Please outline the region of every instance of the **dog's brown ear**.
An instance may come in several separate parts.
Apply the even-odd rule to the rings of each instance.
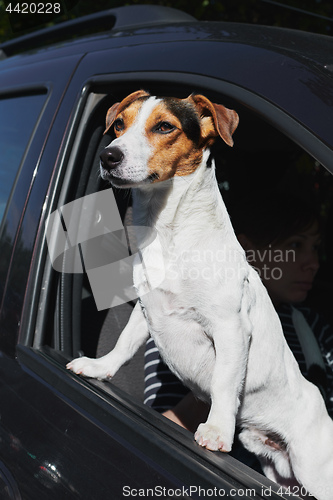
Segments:
[[[119,105],[120,107],[120,102],[118,102],[114,104],[109,108],[106,117],[106,127],[104,133],[104,135],[108,132],[114,122],[115,119],[118,111]]]
[[[233,146],[233,142],[232,135],[238,126],[239,120],[238,114],[233,110],[228,109],[222,105],[213,103],[203,95],[198,95],[192,94],[188,99],[193,101],[194,105],[195,105],[200,116],[203,141],[206,140],[208,144],[218,135],[224,140],[227,145]]]
[[[130,94],[121,101],[114,104],[109,109],[106,116],[106,128],[104,134],[108,132],[114,122],[116,117],[122,110],[128,106],[137,99],[144,97],[149,97],[150,95],[149,93],[143,90],[139,90]]]

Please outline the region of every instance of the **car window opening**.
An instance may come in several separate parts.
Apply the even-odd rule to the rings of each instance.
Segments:
[[[216,173],[221,193],[231,213],[231,221],[238,205],[246,208],[246,200],[262,198],[274,191],[278,203],[284,204],[291,197],[314,201],[318,208],[322,222],[324,246],[320,248],[320,265],[311,293],[306,293],[307,305],[315,307],[330,319],[331,314],[328,289],[332,292],[332,239],[325,238],[327,224],[332,224],[332,207],[330,195],[333,186],[332,179],[325,169],[309,155],[282,134],[248,111],[244,116],[240,113],[240,126],[234,137],[235,147],[230,151],[220,141],[214,146],[213,151],[216,163]],[[76,357],[79,353],[89,357],[101,357],[112,349],[126,324],[135,304],[135,299],[109,309],[97,310],[93,292],[86,273],[59,275],[55,306],[54,325],[52,330],[56,333],[46,341],[52,347],[65,352],[68,357]],[[111,102],[107,99],[107,104],[102,101],[85,130],[80,146],[85,144],[85,149],[78,152],[77,165],[83,157],[82,178],[80,182],[80,191],[73,194],[73,199],[96,192],[112,188],[98,177],[99,154],[110,141],[110,136],[102,136],[106,111]],[[144,402],[144,371],[146,346],[143,346],[127,366],[122,367],[110,383],[115,385],[140,402]],[[129,192],[113,189],[122,223],[131,226],[131,197]],[[271,259],[276,259],[276,268],[279,268],[278,255],[272,253],[274,249],[270,247]],[[156,411],[162,411],[167,408],[162,405]],[[233,103],[236,110],[238,103]],[[269,243],[265,256],[269,250]]]

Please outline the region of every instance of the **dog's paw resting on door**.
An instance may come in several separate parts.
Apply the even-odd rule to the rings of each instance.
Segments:
[[[112,369],[112,364],[106,359],[108,355],[97,359],[85,357],[84,356],[76,359],[67,364],[67,369],[68,369],[79,375],[82,375],[86,377],[99,379],[100,380],[105,380],[109,379],[113,377],[115,373]]]
[[[224,433],[221,431],[220,427],[207,423],[203,423],[199,425],[194,437],[196,441],[199,445],[204,447],[212,451],[218,451],[227,452],[231,451],[232,444],[232,440],[225,439]]]

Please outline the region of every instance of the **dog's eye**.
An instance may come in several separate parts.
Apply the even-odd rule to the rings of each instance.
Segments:
[[[165,122],[160,122],[156,127],[156,131],[162,133],[168,133],[175,129],[174,125],[171,124],[171,123],[164,121]]]
[[[119,118],[120,119],[115,120],[114,125],[114,129],[119,132],[120,130],[121,132],[124,128],[124,122],[123,120]]]

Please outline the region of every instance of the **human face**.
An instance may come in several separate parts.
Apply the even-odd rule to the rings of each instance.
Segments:
[[[318,251],[320,244],[319,224],[315,221],[310,227],[290,237],[281,243],[269,246],[264,249],[256,249],[254,262],[250,262],[258,271],[264,283],[273,302],[276,306],[281,303],[298,303],[305,300],[309,291],[312,287],[313,281],[319,267]]]

